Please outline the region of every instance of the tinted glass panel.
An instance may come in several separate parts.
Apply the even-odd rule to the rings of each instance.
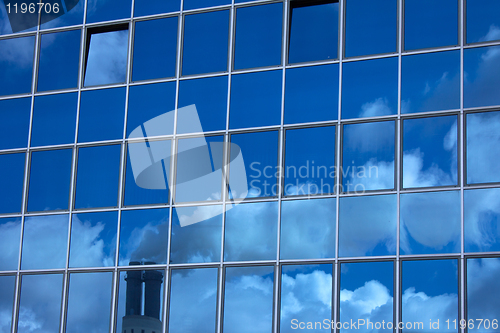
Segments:
[[[8,10],[6,6],[0,6],[0,20],[3,24],[0,24],[0,35],[10,34],[14,32],[11,25],[10,24],[8,16]],[[34,27],[28,29],[24,29],[25,27],[26,28],[25,22],[19,22],[21,23],[17,25],[17,28],[14,24],[14,29],[17,33],[17,31],[21,32],[36,31],[36,24],[30,24],[35,26],[32,26]],[[36,22],[37,17],[35,16],[37,15],[29,15],[27,21],[30,22]]]
[[[479,252],[500,251],[500,189],[480,189],[478,190],[472,190],[464,191],[464,204],[465,228],[464,232],[465,236],[465,252]]]
[[[0,178],[0,195],[2,199],[0,202],[0,214],[5,213],[14,213],[22,211],[22,202],[24,178],[25,159],[26,153],[21,153],[19,154],[4,154],[0,155],[0,173],[4,176]]]
[[[0,271],[16,270],[18,266],[19,256],[19,246],[21,231],[21,217],[14,218],[4,218],[0,219]],[[0,313],[1,311],[2,304],[0,300]],[[2,292],[0,286],[0,295]],[[0,321],[0,328],[2,328]]]
[[[0,329],[4,332],[11,332],[12,315],[13,311],[14,295],[15,288],[16,278],[15,276],[0,276],[0,313],[4,314],[1,322],[0,323]]]
[[[469,108],[487,106],[500,105],[500,96],[497,88],[500,84],[500,46],[493,46],[491,47],[477,48],[464,50],[464,107]]]
[[[342,64],[342,118],[359,118],[381,116],[385,116],[397,113],[398,103],[398,58],[386,58],[382,59],[349,62]]]
[[[110,0],[106,1],[96,0],[88,0],[87,7],[87,18],[86,23],[92,23],[102,21],[117,20],[115,19],[129,18],[131,15],[131,0]]]
[[[34,47],[35,41],[35,37],[26,37],[22,38],[19,38],[0,40],[0,48],[3,52],[0,52],[0,74],[3,78],[0,82],[0,95],[7,95],[25,93],[31,92],[31,86],[33,71]]]
[[[500,2],[493,0],[469,0],[466,4],[467,43],[482,42],[496,40],[500,39]]]
[[[134,47],[133,65],[132,80],[134,81],[175,76],[177,48],[177,37],[178,17],[138,22],[135,24]],[[146,4],[146,1],[141,2]]]
[[[49,10],[49,6],[45,5],[44,9],[41,12],[41,23],[40,29],[47,29],[82,24],[83,21],[84,7],[85,2],[80,0],[66,0],[62,1],[56,1],[51,3],[59,2],[60,6],[60,12],[64,12],[64,14],[54,19],[57,14],[56,12],[54,16],[54,10]]]
[[[139,0],[134,2],[134,16],[138,16],[151,15],[170,12],[178,11],[180,8],[180,0]]]
[[[80,43],[81,30],[74,30],[63,32],[41,35],[41,42],[38,73],[38,91],[54,90],[58,89],[73,88],[77,87],[78,81]]]
[[[22,148],[27,146],[30,121],[31,105],[31,98],[18,99],[4,100],[0,101],[0,149],[5,149]]]
[[[422,254],[445,253],[460,252],[460,237],[461,233],[460,218],[460,192],[456,191],[447,191],[443,192],[413,193],[401,194],[400,223],[400,248],[401,254]]]
[[[196,9],[199,8],[217,6],[222,5],[229,4],[232,2],[229,0],[184,0],[183,7],[184,10]]]

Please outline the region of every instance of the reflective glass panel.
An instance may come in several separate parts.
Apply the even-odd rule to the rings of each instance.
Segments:
[[[232,0],[184,0],[183,5],[183,9],[186,10],[196,9],[199,8],[216,6],[230,4]]]
[[[466,160],[467,184],[498,182],[500,181],[500,174],[498,166],[500,153],[500,112],[473,113],[466,116],[466,145],[467,150],[466,155]]]
[[[284,124],[336,120],[338,115],[339,68],[337,63],[332,65],[315,66],[287,69],[286,73],[285,92],[285,99]]]
[[[391,0],[373,1],[369,0],[346,0],[345,53],[346,57],[385,53],[397,51],[397,0]]]
[[[78,93],[74,93],[40,96],[35,97],[31,141],[31,146],[41,146],[73,143],[75,139],[76,118],[78,102]]]
[[[21,217],[15,217],[13,218],[4,218],[0,219],[0,271],[17,270],[19,257],[19,246],[21,231]],[[0,333],[2,328],[2,322],[0,319]],[[0,313],[2,313],[1,308],[0,309]],[[0,293],[1,295],[1,288]]]
[[[0,35],[10,34],[13,33],[13,29],[17,32],[21,32],[36,31],[37,27],[36,26],[37,19],[37,15],[30,14],[32,15],[25,16],[26,20],[21,22],[15,23],[11,26],[8,16],[8,8],[4,5],[0,7]],[[27,26],[33,26],[30,28],[26,29]],[[4,1],[1,2],[4,3]]]
[[[176,17],[162,19],[136,22],[135,26],[133,64],[132,81],[169,77],[175,77],[177,48],[177,38],[178,18]]]
[[[69,267],[98,267],[113,266],[115,262],[116,245],[117,237],[118,212],[97,212],[95,213],[72,214],[71,231],[70,254]]]
[[[282,201],[281,224],[280,255],[281,259],[304,259],[331,258],[335,257],[336,211],[336,198],[327,198],[325,199],[295,200],[291,201]]]
[[[253,73],[237,75],[233,75],[231,81],[231,92],[230,115],[229,125],[230,129],[237,128],[279,125],[281,122],[282,71],[267,71],[265,72]]]
[[[23,148],[27,146],[30,121],[31,105],[31,98],[23,98],[19,99],[0,100],[0,149],[4,149]]]
[[[331,332],[332,306],[332,264],[322,264],[320,265],[298,265],[282,266],[281,291],[281,317],[280,332],[285,333],[289,333],[296,332],[297,329],[304,328],[316,332]]]
[[[339,256],[346,257],[396,255],[397,239],[397,195],[378,195],[375,196],[344,197],[340,199],[339,228]]]
[[[134,16],[141,16],[158,14],[179,11],[180,7],[180,0],[138,0],[134,2]]]
[[[457,116],[443,116],[439,117],[412,119],[403,121],[403,187],[407,188],[418,187],[457,185]]]
[[[404,0],[404,49],[409,50],[436,47],[458,45],[458,0],[443,0],[439,1],[429,0]]]
[[[170,302],[169,323],[168,332],[173,333],[198,332],[216,332],[216,315],[218,275],[218,268],[202,268],[200,269],[186,269],[172,270],[170,290]]]
[[[11,332],[12,317],[13,311],[14,298],[16,278],[13,274],[13,276],[0,276],[0,313],[2,313],[2,319],[0,322],[0,332],[5,333]]]
[[[272,260],[276,258],[277,244],[278,202],[264,202],[260,203],[251,203],[235,205],[231,208],[227,206],[225,225],[225,246],[224,261],[231,261],[266,260]]]
[[[69,222],[68,215],[55,215],[26,217],[24,223],[23,244],[22,248],[21,269],[47,269],[64,268],[66,265],[66,257],[68,238],[68,226]]]
[[[21,281],[21,291],[19,309],[17,333],[30,333],[34,331],[43,332],[58,332],[60,325],[60,317],[62,296],[63,278],[63,274],[46,274],[42,275],[23,275]]]
[[[85,65],[85,74],[84,85],[88,86],[109,84],[125,82],[127,71],[128,30],[120,30],[108,32],[91,34],[88,38],[90,38],[89,48]]]
[[[387,329],[388,324],[393,323],[393,301],[394,296],[393,292],[394,284],[394,264],[391,260],[390,262],[375,262],[349,263],[341,264],[340,285],[340,322],[357,323],[357,326],[346,325],[347,329],[343,328],[339,332],[393,332],[393,329]],[[375,329],[376,324],[380,329]],[[381,325],[384,321],[385,325]]]
[[[137,262],[165,264],[167,260],[168,238],[169,209],[149,209],[147,210],[137,210],[123,211],[121,215],[120,236],[119,265],[129,265],[129,262]]]
[[[237,8],[236,13],[235,51],[234,60],[234,69],[241,69],[277,65],[281,64],[283,3],[276,3],[267,5]],[[258,16],[258,20],[254,19]]]
[[[86,91],[82,92],[81,97],[81,101],[79,114],[78,137],[78,142],[102,141],[107,140],[122,139],[123,135],[126,94],[126,88],[116,88],[114,89],[109,89]]]
[[[342,91],[342,119],[392,115],[397,113],[398,101],[398,58],[382,58],[382,59],[348,62],[343,64]]]
[[[366,190],[394,189],[395,128],[395,123],[392,121],[383,122],[365,123],[348,125],[344,125],[343,130],[343,141],[342,184],[344,192],[351,192],[362,193]]]
[[[51,11],[48,5],[44,4],[44,9],[41,10],[41,24],[40,29],[48,29],[68,26],[82,24],[83,20],[84,7],[85,1],[79,0],[61,0],[52,2],[52,4],[59,3],[59,13],[55,13],[54,6]]]
[[[307,2],[301,2],[297,1],[297,5],[292,4],[291,12],[288,62],[293,63],[320,60],[334,59],[338,57],[337,53],[338,47],[338,28],[339,6],[338,2],[334,2],[312,5],[308,5]]]
[[[41,151],[31,153],[31,165],[29,182],[28,205],[28,211],[40,211],[64,209],[68,209],[71,176],[72,154],[72,149],[62,149],[64,150]]]
[[[456,51],[440,52],[407,56],[402,58],[402,91],[401,95],[402,105],[402,113],[408,113],[445,110],[450,109],[456,109],[460,108],[460,51]]]
[[[467,43],[491,41],[500,39],[500,3],[495,0],[468,0],[466,3],[466,23]]]
[[[500,94],[498,94],[498,88],[500,84],[500,46],[490,46],[492,47],[474,48],[464,50],[464,108],[500,105]]]
[[[68,305],[66,323],[66,333],[82,333],[87,332],[104,333],[109,332],[111,305],[113,276],[113,272],[100,272],[98,273],[71,273],[69,279]]]
[[[457,260],[422,260],[418,261],[402,261],[402,322],[407,323],[411,323],[411,327],[402,331],[409,332],[422,331],[426,329],[431,325],[433,331],[439,329],[440,332],[454,332],[458,331],[451,324],[447,330],[446,321],[453,322],[453,320],[458,320],[458,273]]]
[[[285,161],[284,179],[284,195],[308,195],[334,193],[335,189],[335,127],[325,127],[298,129],[286,131]]]
[[[16,213],[22,211],[22,204],[25,162],[26,154],[24,153],[17,154],[0,154],[0,173],[3,175],[0,179],[0,195],[2,199],[0,201],[0,214],[7,213]]]
[[[228,46],[229,26],[229,11],[226,10],[222,11],[218,11],[185,16],[184,23],[184,36],[183,51],[182,74],[186,75],[207,73],[214,72],[227,71]]]
[[[178,207],[174,209],[173,213],[172,224],[171,246],[170,263],[176,264],[183,263],[215,262],[220,261],[220,257],[222,232],[222,205],[210,206]]]
[[[225,333],[238,333],[242,332],[242,327],[247,328],[246,332],[251,333],[261,333],[272,332],[273,294],[274,270],[272,266],[256,266],[252,267],[230,267],[226,268],[223,325]]]
[[[107,21],[119,19],[128,18],[131,16],[131,0],[109,0],[105,1],[99,0],[88,0],[87,7],[87,18],[86,23],[93,23],[101,21]]]
[[[464,218],[465,228],[464,232],[465,238],[465,252],[481,252],[500,251],[500,189],[479,189],[477,190],[470,190],[464,191]]]
[[[31,92],[31,86],[33,71],[34,48],[35,42],[35,36],[18,38],[0,40],[0,68],[0,74],[2,78],[0,82],[0,95],[7,95],[25,93]]]
[[[75,208],[110,207],[117,206],[118,196],[118,188],[120,169],[121,145],[112,145],[110,146],[104,146],[80,148],[78,151],[78,167],[76,185]]]
[[[460,210],[460,191],[445,191],[443,192],[412,193],[402,194],[400,202],[401,206],[400,211],[400,248],[401,254],[423,254],[446,253],[460,252],[461,241]]]
[[[78,84],[79,61],[80,45],[80,40],[81,30],[68,31],[41,35],[41,42],[39,60],[37,91],[43,91],[70,88],[75,88]]]

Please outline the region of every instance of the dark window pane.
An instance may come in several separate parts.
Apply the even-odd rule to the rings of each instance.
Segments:
[[[487,47],[468,49],[464,50],[464,107],[467,108],[487,106],[494,106],[500,104],[500,94],[497,92],[500,85],[500,46]]]
[[[0,100],[0,149],[4,149],[23,148],[27,146],[30,121],[31,105],[31,98],[24,98],[20,99]]]
[[[138,0],[134,2],[134,16],[141,16],[158,14],[179,11],[180,7],[180,0]]]
[[[458,0],[444,0],[440,1],[428,0],[405,0],[404,5],[404,48],[407,50],[436,47],[454,45],[458,44]]]
[[[172,17],[170,18],[137,22],[135,24],[134,48],[132,81],[170,77],[174,77],[176,73],[177,39],[178,17]]]
[[[110,0],[106,1],[98,0],[88,0],[87,7],[87,18],[86,23],[93,23],[101,21],[106,21],[127,18],[131,17],[131,0]]]
[[[68,237],[68,226],[69,222],[68,215],[61,215],[35,216],[25,218],[22,249],[21,269],[49,269],[64,268],[66,265],[66,257]]]
[[[115,261],[118,215],[118,212],[99,212],[95,213],[75,214],[72,217],[71,232],[70,259],[69,263],[70,267],[102,267],[113,266]]]
[[[34,103],[32,131],[31,142],[31,146],[41,146],[73,143],[75,139],[76,120],[78,101],[78,93],[59,94],[55,95],[37,96]]]
[[[182,75],[200,74],[214,72],[227,71],[228,45],[229,21],[229,11],[225,10],[221,11],[211,12],[185,16],[182,71]]]
[[[466,30],[467,36],[467,43],[491,41],[500,39],[500,3],[495,0],[470,0],[466,2],[466,16],[467,14],[466,22],[467,26]]]
[[[17,270],[19,258],[19,246],[21,231],[21,217],[16,217],[14,218],[4,218],[0,219],[0,271]],[[2,312],[1,308],[2,304],[0,300],[0,313]],[[0,285],[0,296],[2,292],[1,289],[1,282]]]
[[[457,116],[443,116],[439,117],[403,120],[403,187],[407,188],[418,187],[457,185]]]
[[[43,91],[77,87],[78,81],[80,42],[81,30],[70,31],[41,35],[41,40],[38,76],[38,82],[37,91]]]
[[[290,26],[289,49],[288,63],[293,63],[331,59],[337,58],[338,42],[338,28],[339,6],[338,2],[329,3],[316,5],[292,6],[291,11]]]
[[[488,189],[468,190],[464,192],[464,216],[465,252],[481,252],[500,251],[500,189],[499,188]]]
[[[183,5],[183,9],[186,10],[196,9],[199,8],[216,6],[230,4],[232,0],[184,0]]]
[[[20,153],[18,154],[4,154],[0,155],[0,173],[4,176],[0,178],[0,197],[2,198],[0,201],[0,214],[7,213],[16,213],[22,211],[22,203],[24,179],[25,159],[26,153]]]
[[[347,57],[396,52],[397,42],[397,19],[398,13],[396,0],[370,1],[372,0],[346,0],[345,53]]]
[[[31,158],[31,164],[29,184],[28,207],[28,211],[39,211],[63,209],[68,209],[71,176],[72,154],[72,149],[63,149],[65,150],[42,151],[32,153]]]
[[[336,198],[327,198],[325,199],[282,201],[281,226],[280,255],[281,259],[304,259],[335,258],[336,210]]]
[[[11,328],[12,320],[15,289],[16,278],[14,274],[11,276],[0,276],[0,311],[3,315],[3,317],[0,328],[1,328],[6,332],[10,332]]]
[[[236,13],[235,52],[234,69],[241,69],[277,65],[281,64],[282,27],[283,7],[282,2],[268,5],[237,8]]]
[[[400,248],[401,254],[427,254],[460,252],[461,241],[460,210],[460,191],[442,191],[444,192],[410,193],[401,195],[400,222]]]
[[[12,34],[13,32],[12,26],[11,26],[9,21],[7,8],[4,4],[4,6],[0,6],[0,22],[3,22],[0,25],[0,35]],[[35,22],[36,22],[36,15],[28,15],[26,22],[19,22],[16,30],[16,24],[13,24],[15,32],[23,32],[36,31],[37,29]],[[24,29],[25,27],[30,25],[34,27],[28,29]],[[27,22],[33,22],[31,24]],[[23,29],[25,30],[19,30]]]
[[[285,94],[285,103],[284,120],[285,124],[322,121],[336,120],[338,116],[339,69],[338,64],[330,64],[332,65],[317,66],[287,69],[286,73]]]
[[[102,141],[107,140],[122,139],[124,127],[124,120],[126,96],[126,88],[116,88],[114,89],[109,89],[86,91],[82,92],[79,115],[78,136],[78,142]]]
[[[0,81],[0,95],[7,95],[25,93],[31,92],[33,68],[35,37],[31,37],[17,38],[0,40],[0,64],[0,74],[2,78]]]
[[[349,62],[343,64],[342,109],[342,119],[392,115],[397,113],[398,101],[398,58],[383,58],[383,59]]]
[[[280,125],[281,119],[282,71],[268,71],[264,72],[244,74],[232,76],[230,112],[230,129],[236,128],[278,125]]]
[[[402,57],[402,84],[401,103],[402,113],[408,113],[445,110],[450,109],[458,109],[460,106],[460,51],[456,51],[440,52],[408,56]]]
[[[60,14],[63,12],[65,13],[57,17],[59,14],[49,10],[49,6],[45,5],[44,9],[41,10],[41,22],[40,29],[48,29],[68,26],[82,24],[83,20],[84,7],[85,1],[79,0],[58,0],[60,1],[50,2],[53,4],[59,2]],[[61,4],[64,3],[64,6]]]

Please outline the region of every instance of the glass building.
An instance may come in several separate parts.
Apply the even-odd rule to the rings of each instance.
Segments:
[[[500,77],[500,0],[257,0],[57,0],[65,14],[57,16],[45,5],[38,18],[40,24],[20,31],[8,20],[15,1],[0,0],[0,207],[0,333],[76,333],[299,332],[499,332],[500,308]]]

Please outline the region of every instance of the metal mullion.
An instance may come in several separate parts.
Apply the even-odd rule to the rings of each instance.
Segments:
[[[333,64],[337,64],[339,63],[339,59],[332,59],[330,60],[319,60],[304,62],[288,64],[287,63],[285,67],[288,69],[294,68],[309,67],[319,66],[324,65]]]

